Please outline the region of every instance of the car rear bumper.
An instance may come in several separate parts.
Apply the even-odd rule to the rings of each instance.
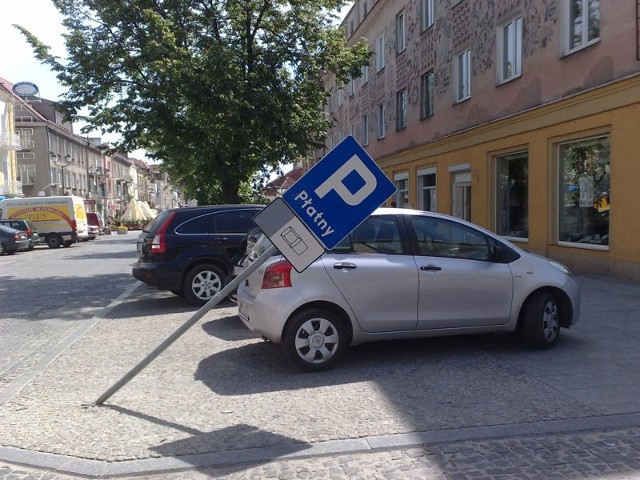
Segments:
[[[146,284],[150,287],[165,290],[179,290],[182,288],[181,283],[181,273],[176,271],[167,270],[166,268],[162,268],[158,265],[138,262],[132,267],[132,275],[138,280]]]

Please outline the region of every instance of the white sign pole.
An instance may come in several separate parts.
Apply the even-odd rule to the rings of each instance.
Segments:
[[[269,258],[278,252],[276,246],[271,246],[253,262],[248,266],[234,279],[222,289],[204,305],[190,318],[132,369],[97,399],[93,405],[97,406],[101,405],[125,385],[156,358],[199,320],[210,310],[231,293],[253,272],[265,262]]]

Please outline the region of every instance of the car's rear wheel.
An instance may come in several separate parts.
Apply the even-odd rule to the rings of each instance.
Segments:
[[[193,268],[186,276],[183,289],[185,297],[192,303],[196,305],[203,305],[207,302],[224,287],[224,273],[217,267],[210,264],[205,264]]]
[[[62,246],[63,242],[62,238],[60,235],[56,234],[51,234],[46,237],[46,242],[49,248],[58,248]]]
[[[300,312],[290,319],[285,329],[282,342],[286,357],[298,367],[306,371],[317,371],[327,368],[337,360],[345,351],[347,344],[347,332],[344,322],[339,316],[328,310],[314,308]]]
[[[550,348],[554,346],[558,340],[560,333],[560,306],[555,296],[549,292],[539,292],[528,299],[524,307],[523,318],[523,332],[525,340],[529,345],[535,348],[542,349]]]

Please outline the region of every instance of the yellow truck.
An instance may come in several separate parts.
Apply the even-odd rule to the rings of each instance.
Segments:
[[[24,219],[33,222],[38,229],[41,237],[50,248],[67,247],[78,241],[84,241],[89,239],[87,217],[83,199],[75,196],[52,196],[48,197],[29,197],[5,199],[0,201],[0,219]]]

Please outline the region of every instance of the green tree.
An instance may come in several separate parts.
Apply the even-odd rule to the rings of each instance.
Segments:
[[[369,60],[370,52],[364,39],[351,47],[346,46],[344,33],[336,25],[334,12],[345,3],[341,0],[51,0],[63,16],[66,29],[66,59],[58,58],[30,32],[17,25],[31,45],[38,59],[52,68],[67,91],[61,103],[73,120],[86,122],[85,130],[119,134],[123,139],[112,147],[126,152],[145,147],[151,157],[159,160],[172,179],[183,186],[188,196],[202,203],[239,202],[241,185],[259,174],[291,162],[322,144],[329,122],[321,110],[326,98],[321,79],[329,71],[342,81],[359,76],[361,66]]]

